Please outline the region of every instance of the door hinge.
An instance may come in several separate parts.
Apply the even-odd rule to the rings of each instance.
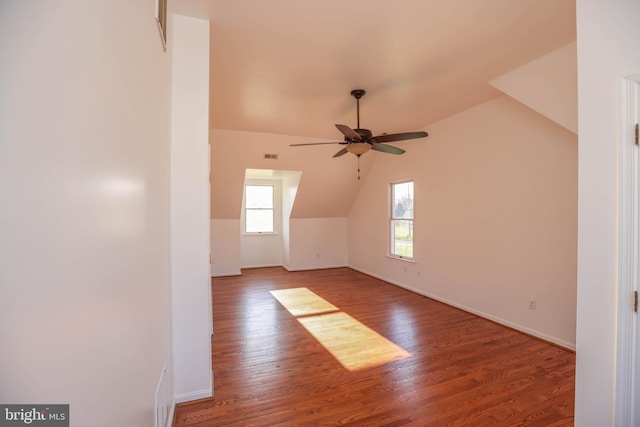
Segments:
[[[635,128],[635,143],[636,145],[640,145],[640,134],[639,125],[640,124],[636,123]]]
[[[638,311],[638,291],[634,291],[633,300],[633,311],[637,313]]]

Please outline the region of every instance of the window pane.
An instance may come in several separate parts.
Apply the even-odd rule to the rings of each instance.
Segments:
[[[406,182],[392,185],[392,218],[402,218],[413,219],[413,182]]]
[[[273,208],[273,187],[264,185],[258,186],[247,185],[245,188],[245,204],[247,209],[252,208]]]
[[[273,210],[269,209],[261,210],[255,210],[247,209],[246,212],[246,232],[250,233],[255,232],[273,232]]]
[[[392,254],[408,258],[413,258],[413,221],[409,220],[391,220],[392,228]]]

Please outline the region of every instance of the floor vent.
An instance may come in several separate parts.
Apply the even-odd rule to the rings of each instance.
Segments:
[[[171,406],[171,400],[170,389],[168,384],[166,367],[164,367],[162,371],[156,392],[155,399],[155,427],[169,427],[170,423],[169,418]]]

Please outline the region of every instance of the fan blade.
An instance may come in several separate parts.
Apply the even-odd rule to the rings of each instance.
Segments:
[[[343,148],[335,154],[334,154],[333,158],[339,157],[347,153],[348,152],[346,148]]]
[[[316,143],[310,143],[294,144],[290,144],[290,146],[307,146],[316,145],[335,144],[345,144],[345,142],[320,142]]]
[[[349,127],[344,125],[339,124],[335,124],[336,127],[347,139],[355,141],[362,141],[362,140],[359,134]]]
[[[426,137],[428,136],[427,132],[420,131],[422,132],[412,132],[392,134],[382,135],[373,137],[369,139],[370,142],[377,143],[389,142],[406,140]]]
[[[384,144],[378,143],[372,145],[372,150],[383,152],[391,154],[395,154],[397,155],[405,153],[405,150],[392,146]]]

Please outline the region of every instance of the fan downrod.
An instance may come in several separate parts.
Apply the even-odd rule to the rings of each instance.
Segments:
[[[351,94],[356,100],[357,124],[357,128],[356,129],[360,130],[360,117],[359,100],[365,95],[366,91],[363,89],[355,89],[351,91]]]

